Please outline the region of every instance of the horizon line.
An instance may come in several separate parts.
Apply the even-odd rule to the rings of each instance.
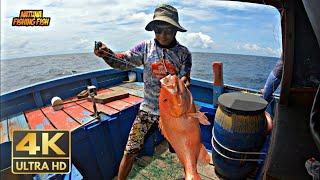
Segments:
[[[92,53],[93,55],[93,52],[72,52],[72,53],[50,54],[39,55],[33,56],[16,57],[12,58],[6,58],[4,59],[0,58],[0,60],[13,60],[27,58],[41,57],[48,56],[56,56],[63,55],[80,54],[88,54]],[[195,51],[191,51],[191,53],[200,53],[217,54],[223,54],[236,55],[251,56],[266,57],[275,58],[279,58],[282,56],[276,57],[278,56],[268,56],[260,55],[244,54],[229,53],[221,52],[207,52]],[[125,52],[123,51],[114,51],[117,52]]]

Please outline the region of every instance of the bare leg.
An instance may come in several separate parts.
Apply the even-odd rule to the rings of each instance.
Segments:
[[[137,155],[138,154],[124,154],[121,161],[118,174],[118,180],[125,180],[129,173],[130,173],[134,160]]]

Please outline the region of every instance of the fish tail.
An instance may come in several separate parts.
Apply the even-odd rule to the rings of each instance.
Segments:
[[[199,120],[199,122],[204,125],[210,125],[210,123],[208,119],[203,112],[199,112],[198,110]]]
[[[201,144],[200,149],[199,155],[198,158],[198,162],[202,163],[203,164],[209,164],[211,159],[208,153],[203,144]]]

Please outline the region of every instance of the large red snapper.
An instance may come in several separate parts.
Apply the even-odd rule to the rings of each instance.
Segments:
[[[168,75],[160,80],[161,84],[161,87],[159,99],[160,116],[159,125],[162,133],[170,143],[176,152],[179,159],[184,166],[185,174],[185,179],[201,179],[197,171],[197,162],[198,160],[203,163],[209,163],[210,159],[205,147],[201,144],[199,122],[206,125],[210,124],[208,120],[204,114],[196,110],[195,106],[193,103],[192,96],[189,90],[185,86],[183,82],[175,75]]]

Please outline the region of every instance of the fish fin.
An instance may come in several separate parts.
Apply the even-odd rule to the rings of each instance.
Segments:
[[[163,128],[161,117],[160,117],[159,121],[158,126],[162,135],[167,139],[167,134]]]
[[[199,111],[201,107],[201,106],[198,105],[193,103],[194,106],[196,111]]]
[[[199,120],[200,123],[204,125],[210,125],[210,123],[208,119],[203,112],[198,111],[194,113],[188,113],[188,116],[190,116]]]
[[[211,159],[210,158],[209,154],[208,153],[203,144],[201,144],[198,158],[198,162],[202,163],[203,164],[209,164]]]
[[[197,111],[199,112],[197,112],[199,116],[198,119],[199,117],[199,122],[204,125],[210,125],[210,123],[208,119],[203,112]]]

